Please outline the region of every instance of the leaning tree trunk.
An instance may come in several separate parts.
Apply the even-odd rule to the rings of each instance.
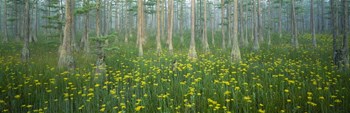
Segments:
[[[21,55],[22,55],[22,60],[23,62],[27,62],[29,60],[30,56],[29,57],[30,53],[29,46],[30,28],[30,13],[29,4],[29,0],[25,0],[25,8],[24,25],[25,29],[24,44]]]
[[[190,59],[196,59],[197,57],[197,55],[195,47],[195,24],[194,26],[195,22],[195,0],[191,0],[191,39],[189,51],[189,55],[188,55]]]
[[[72,16],[71,5],[71,1],[75,1],[73,0],[66,0],[66,5],[65,7],[66,11],[65,16],[66,19],[65,24],[64,35],[62,44],[61,44],[59,52],[60,54],[58,62],[58,68],[66,68],[71,69],[75,68],[74,57],[73,59],[72,52],[71,44],[72,34]]]
[[[238,33],[237,35],[238,31],[238,0],[234,0],[234,21],[233,28],[234,26],[233,35],[233,39],[231,55],[231,61],[234,62],[239,62],[241,59],[241,55],[238,42]]]

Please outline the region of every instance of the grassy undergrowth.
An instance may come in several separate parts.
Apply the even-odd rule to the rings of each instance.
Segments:
[[[20,56],[21,44],[16,42],[0,45],[0,112],[11,112],[15,113],[26,112],[81,112],[85,113],[92,112],[143,112],[147,113],[160,112],[178,112],[182,113],[193,112],[300,112],[350,112],[350,77],[348,71],[337,71],[332,64],[332,49],[330,35],[317,35],[319,48],[312,48],[310,35],[305,35],[299,38],[301,46],[298,50],[291,48],[288,37],[280,39],[273,38],[273,45],[269,47],[266,44],[262,44],[261,50],[255,52],[249,47],[241,47],[242,62],[237,64],[230,63],[230,49],[224,50],[212,48],[210,54],[202,54],[201,45],[197,45],[199,58],[193,62],[187,59],[188,48],[187,43],[183,46],[179,45],[179,39],[175,37],[175,54],[171,56],[164,51],[159,57],[155,53],[155,45],[153,40],[148,42],[145,46],[145,55],[142,59],[137,57],[137,51],[133,40],[126,44],[121,42],[117,43],[110,43],[110,47],[117,47],[118,49],[107,51],[107,72],[103,75],[94,75],[95,54],[85,55],[79,52],[75,53],[77,68],[71,71],[58,70],[56,67],[58,58],[58,49],[59,41],[41,41],[30,46],[31,52],[31,60],[27,63],[21,63]],[[216,47],[220,47],[221,42],[218,37]],[[178,61],[174,70],[172,64],[174,60]]]

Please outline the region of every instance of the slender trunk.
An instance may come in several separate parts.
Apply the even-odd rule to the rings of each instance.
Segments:
[[[279,20],[278,24],[279,28],[278,26],[279,35],[279,38],[283,37],[282,36],[282,8],[283,0],[280,0],[279,11]]]
[[[313,47],[317,47],[317,44],[315,34],[314,18],[314,13],[313,0],[310,0],[310,26],[311,30],[312,38]]]
[[[210,52],[208,41],[207,34],[207,9],[206,11],[207,7],[207,1],[206,0],[202,1],[205,3],[203,3],[204,7],[204,17],[203,28],[204,26],[203,31],[203,38],[204,42],[203,40],[204,44],[203,43],[204,47],[203,45],[204,49],[205,52]]]
[[[292,23],[292,45],[296,48],[300,47],[299,46],[298,43],[297,28],[297,24],[295,14],[295,4],[294,0],[291,1],[292,7],[291,6],[292,10],[291,8]]]
[[[30,28],[30,13],[29,4],[29,0],[25,0],[25,9],[24,24],[25,32],[24,36],[25,34],[24,39],[24,44],[21,55],[22,55],[22,62],[27,62],[29,60],[30,56],[29,57],[30,53],[29,46]]]
[[[262,24],[261,11],[260,4],[260,0],[258,0],[257,4],[258,3],[257,11],[258,9],[257,13],[257,17],[258,21],[257,19],[258,23],[258,36],[260,41],[263,42],[264,40],[263,32],[262,28]]]
[[[169,14],[168,21],[168,38],[169,52],[172,56],[173,52],[173,48],[172,39],[173,23],[174,18],[173,17],[173,13],[174,13],[173,9],[173,5],[174,1],[173,0],[169,0],[168,7],[168,16]]]
[[[184,17],[184,13],[183,15],[184,11],[183,13],[184,10],[183,5],[183,1],[181,1],[180,6],[180,13],[181,11],[180,16],[180,26],[179,24],[180,30],[180,34],[181,36],[180,37],[181,45],[184,45],[184,35],[183,31]]]
[[[105,57],[102,45],[103,44],[102,40],[97,40],[97,60],[95,66],[96,64],[96,74],[101,74],[105,72]],[[100,15],[101,17],[100,12],[101,2],[102,1],[98,0],[96,2],[96,37],[100,39],[101,39],[101,35],[100,28],[101,27],[100,22],[101,22],[100,19]]]
[[[118,34],[119,34],[119,30],[118,19],[118,12],[119,14],[118,9],[119,8],[117,4],[118,4],[119,0],[116,0],[115,3],[116,6],[114,7],[116,8],[115,11],[115,32]],[[116,35],[115,40],[116,43],[118,41],[118,37],[119,35]]]
[[[268,21],[267,19],[268,23],[267,25],[268,33],[268,46],[272,45],[271,44],[271,27],[272,23],[271,20],[273,19],[271,13],[271,8],[270,8],[272,4],[271,4],[270,0],[268,0]]]
[[[71,6],[71,2],[75,0],[66,0],[65,2],[66,4],[66,8],[65,6],[66,11],[65,15],[66,20],[65,23],[64,36],[63,41],[60,47],[60,54],[58,62],[58,67],[61,68],[67,68],[71,69],[76,67],[75,66],[74,60],[72,54],[71,48],[72,30],[72,16]]]
[[[7,43],[8,41],[7,25],[7,0],[4,0],[4,5],[5,3],[4,8],[4,21],[3,19],[4,23],[4,35],[3,42]]]
[[[331,0],[330,3],[331,9],[332,29],[333,45],[333,63],[336,64],[338,63],[337,58],[336,60],[337,54],[337,43],[336,45],[337,39],[337,32],[336,34],[338,27],[338,25],[336,15],[337,17],[336,13],[337,9],[336,11],[337,7],[336,9],[335,4],[336,1],[335,0]]]
[[[343,30],[344,35],[343,36],[343,47],[342,52],[343,50],[343,54],[342,58],[344,58],[343,61],[344,59],[343,65],[346,71],[347,70],[349,69],[349,47],[348,32],[349,28],[348,23],[348,5],[349,5],[347,1],[348,0],[342,0],[343,4],[343,9],[344,7],[343,13],[344,17],[343,15],[343,20],[344,24],[342,25],[344,25]]]
[[[233,35],[233,42],[231,54],[231,62],[236,62],[236,63],[240,61],[241,61],[241,55],[238,43],[238,33],[237,35],[238,31],[238,0],[234,0],[234,21],[233,28],[234,26]]]
[[[225,50],[226,49],[225,40],[224,24],[224,13],[225,5],[224,0],[221,0],[221,25],[222,39],[222,49]]]
[[[213,12],[211,12],[211,32],[212,38],[211,36],[212,41],[211,42],[213,47],[215,47],[215,31],[214,33],[215,26],[215,22],[214,17],[215,19],[215,15],[214,11],[215,13],[215,9],[214,5],[212,5],[213,9]]]
[[[72,27],[74,28],[70,29],[73,31],[71,31],[72,35],[71,45],[73,50],[76,51],[78,51],[78,47],[76,43],[76,32],[75,34],[76,30],[76,25],[75,20],[76,22],[76,17],[74,13],[74,11],[72,13],[73,16],[72,17],[73,22],[72,20]],[[70,10],[74,10],[75,9],[75,1],[74,0],[70,3],[72,3],[71,6],[72,4],[71,8],[73,8]]]
[[[258,25],[259,27],[259,22],[258,17],[259,19],[257,12],[257,10],[255,4],[255,0],[253,3],[253,13],[254,17],[253,17],[255,22],[254,25],[254,33],[255,31],[254,35],[254,39],[253,50],[257,51],[257,49],[258,51],[260,47],[259,42],[259,32]]]
[[[142,22],[143,24],[143,19],[141,18],[144,18],[142,12],[143,14],[143,0],[138,0],[138,14],[137,12],[138,16],[138,27],[137,25],[138,30],[137,41],[139,42],[137,42],[139,50],[139,57],[142,57],[143,55],[143,48],[142,45],[143,47],[142,39],[143,41],[142,37],[143,38],[142,34],[143,26]]]
[[[160,55],[161,51],[161,45],[160,34],[161,36],[160,29],[160,25],[161,27],[160,20],[160,11],[161,13],[160,8],[160,4],[161,4],[160,0],[157,0],[157,11],[156,9],[157,13],[157,34],[156,38],[157,44],[157,54]]]
[[[189,55],[188,55],[190,59],[196,59],[197,57],[197,55],[195,47],[195,24],[194,26],[195,22],[195,0],[191,0],[191,39],[189,51]]]
[[[86,53],[89,53],[90,52],[89,41],[89,37],[88,39],[89,35],[89,27],[88,29],[89,23],[89,12],[85,12],[84,17],[85,15],[84,22],[84,30],[82,40],[81,46],[83,47],[80,47],[84,49],[82,50]],[[89,0],[84,0],[84,6],[88,6],[89,4]]]

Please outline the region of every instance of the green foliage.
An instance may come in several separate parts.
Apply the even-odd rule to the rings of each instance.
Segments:
[[[155,38],[150,38],[146,45],[145,53],[143,58],[137,57],[136,38],[132,37],[128,43],[118,42],[105,48],[107,69],[105,75],[94,75],[96,55],[82,55],[78,52],[74,55],[77,65],[75,70],[69,71],[58,70],[56,66],[58,57],[57,53],[59,40],[39,42],[30,46],[32,54],[30,63],[20,63],[20,57],[21,43],[0,44],[0,112],[120,112],[143,112],[147,113],[162,112],[263,112],[271,113],[280,112],[346,112],[350,110],[350,82],[349,72],[340,72],[333,69],[330,35],[317,35],[319,48],[312,48],[310,33],[299,37],[301,46],[297,51],[290,44],[290,36],[284,36],[280,39],[277,35],[272,37],[272,46],[268,47],[264,42],[261,46],[261,50],[257,52],[251,51],[250,47],[241,49],[242,57],[242,62],[235,64],[230,63],[230,48],[226,51],[217,48],[212,48],[212,53],[204,54],[199,48],[201,44],[197,45],[199,56],[195,62],[187,59],[189,40],[189,32],[185,32],[185,46],[181,46],[178,37],[174,37],[175,49],[173,56],[168,55],[164,50],[159,56],[155,52]],[[220,33],[216,34],[216,47],[221,44]],[[114,38],[116,34],[112,34],[101,39]]]

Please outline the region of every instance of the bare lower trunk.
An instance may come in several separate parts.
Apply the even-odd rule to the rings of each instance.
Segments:
[[[221,0],[221,25],[222,39],[222,49],[225,50],[226,49],[225,40],[224,24],[224,10],[225,6],[223,5],[225,5],[224,0]]]
[[[103,42],[102,40],[98,40],[97,43],[97,55],[96,66],[96,70],[95,72],[97,75],[105,73],[106,67],[105,60],[105,56],[102,46]],[[101,34],[100,29],[101,25],[100,24],[100,7],[101,1],[99,0],[97,0],[96,7],[96,32],[97,38],[101,38]]]
[[[174,4],[173,0],[169,0],[168,7],[169,12],[167,13],[169,13],[168,22],[168,38],[169,52],[172,56],[173,52],[173,46],[172,39],[173,23],[173,19],[174,21],[173,15],[174,11],[173,10],[173,2]]]
[[[195,47],[195,31],[194,33],[195,29],[195,24],[194,26],[195,20],[195,0],[191,0],[191,39],[189,51],[189,55],[188,55],[190,59],[196,59],[197,57],[197,55]]]
[[[344,25],[343,30],[344,33],[343,38],[343,46],[342,51],[343,49],[343,54],[342,58],[344,59],[343,65],[345,70],[348,70],[349,68],[349,46],[348,41],[349,43],[348,36],[348,32],[349,28],[348,23],[348,4],[347,0],[342,0],[343,4],[343,9],[344,7],[343,14],[344,15],[343,18]]]
[[[30,56],[29,45],[30,29],[30,13],[29,4],[29,0],[26,0],[25,3],[25,9],[24,24],[24,33],[25,31],[24,38],[24,44],[21,55],[22,55],[22,62],[26,62],[28,61],[30,57],[29,54]]]
[[[252,18],[256,18],[253,20],[255,21],[254,26],[254,39],[253,50],[255,50],[255,51],[260,49],[259,42],[259,34],[260,36],[259,31],[259,27],[258,29],[259,23],[259,19],[257,18],[259,18],[256,10],[257,10],[255,6],[255,2],[253,5],[254,12],[253,10],[254,15],[253,13],[254,17]]]
[[[73,58],[71,50],[71,46],[72,30],[71,31],[72,25],[72,16],[71,5],[71,1],[75,1],[73,0],[66,0],[66,8],[65,6],[66,12],[66,17],[65,15],[66,20],[65,23],[64,36],[62,44],[60,47],[59,52],[60,54],[58,62],[58,67],[61,68],[66,68],[70,69],[75,68],[74,58]]]
[[[142,34],[143,26],[143,19],[141,18],[144,18],[142,12],[143,14],[143,0],[139,0],[138,3],[138,14],[137,12],[138,16],[138,23],[137,21],[138,25],[137,27],[138,29],[137,42],[139,50],[139,57],[142,57],[143,55],[143,48],[142,45],[143,47],[142,39],[143,41],[142,37],[143,38]]]
[[[234,21],[233,28],[234,26],[233,35],[233,42],[231,54],[231,61],[233,62],[237,62],[241,61],[241,55],[238,42],[238,0],[234,0]]]
[[[3,42],[7,43],[8,41],[7,26],[7,0],[4,0],[4,5],[5,3],[4,8],[4,21],[3,19],[4,23],[4,37],[3,35],[4,39],[3,37]]]
[[[203,40],[204,44],[203,43],[204,46],[204,51],[206,52],[210,52],[208,41],[207,34],[207,12],[206,14],[207,10],[206,9],[207,5],[207,1],[206,0],[202,1],[204,2],[204,17],[203,28],[204,26],[203,31],[203,38],[204,42]]]
[[[296,48],[300,47],[299,46],[298,42],[297,29],[297,24],[295,14],[295,4],[294,0],[290,1],[293,3],[291,3],[292,5],[292,9],[291,13],[292,19],[292,45]]]
[[[314,9],[313,4],[313,0],[310,0],[310,6],[311,4],[310,9],[310,25],[312,37],[312,42],[314,47],[317,47],[317,43],[315,35],[315,31],[314,20],[314,12],[313,7]]]
[[[160,22],[160,4],[161,4],[160,0],[157,0],[157,34],[156,38],[157,44],[157,54],[160,55],[161,51],[161,45],[160,34],[161,36],[160,29],[160,25],[161,27]]]

